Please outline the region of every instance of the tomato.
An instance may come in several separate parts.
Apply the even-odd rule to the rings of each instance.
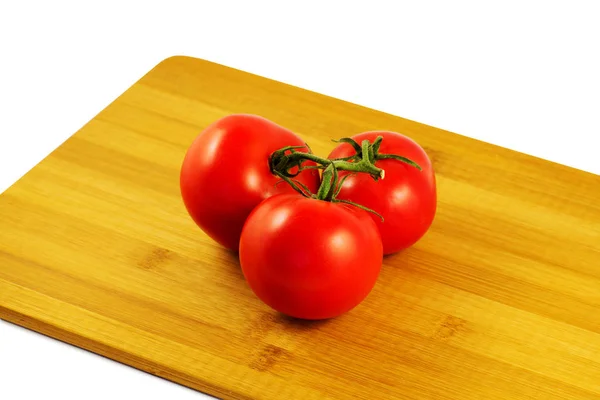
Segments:
[[[213,123],[200,133],[190,146],[184,158],[180,173],[180,188],[183,201],[189,214],[196,223],[206,234],[225,247],[237,251],[243,225],[250,212],[263,200],[277,193],[296,193],[287,183],[275,185],[281,179],[271,173],[269,165],[269,156],[275,151],[287,146],[304,146],[304,141],[292,132],[260,116],[243,114],[235,114],[223,118]],[[300,173],[295,179],[303,183],[312,191],[316,191],[320,182],[319,173],[315,170],[307,170]]]
[[[359,134],[352,137],[359,144],[367,138],[371,143],[379,136],[384,137],[378,153],[401,155],[417,163],[422,169],[421,171],[406,163],[392,159],[376,160],[375,165],[385,171],[385,178],[375,181],[367,174],[357,174],[347,178],[337,198],[354,202],[376,211],[384,218],[383,222],[376,215],[372,217],[379,229],[383,244],[384,254],[390,254],[409,247],[418,241],[428,230],[435,216],[437,204],[436,180],[431,161],[422,147],[409,137],[394,132],[384,131],[373,131]],[[351,145],[344,143],[337,146],[329,155],[329,159],[351,156],[356,152]],[[341,171],[339,176],[348,175],[347,171]]]
[[[313,199],[296,194],[283,194],[269,198],[256,207],[247,220],[242,232],[239,255],[243,273],[251,289],[263,302],[283,314],[302,319],[325,319],[337,316],[350,310],[359,304],[372,290],[379,274],[383,257],[381,241],[376,226],[367,212],[350,205]]]

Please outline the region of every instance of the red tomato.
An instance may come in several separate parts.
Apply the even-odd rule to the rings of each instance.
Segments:
[[[384,254],[390,254],[409,247],[418,241],[428,230],[435,216],[437,199],[435,174],[430,160],[423,148],[410,138],[395,132],[375,131],[362,133],[351,138],[360,144],[365,138],[372,142],[379,136],[384,137],[378,152],[384,154],[394,154],[406,157],[420,165],[422,171],[401,161],[390,159],[376,161],[374,165],[385,170],[385,179],[375,181],[367,174],[358,174],[347,178],[337,198],[352,201],[367,207],[381,214],[385,221],[373,215],[373,219],[379,228],[383,244]],[[348,144],[344,143],[337,146],[329,155],[329,159],[345,157],[355,154],[355,150]],[[340,178],[348,172],[340,172]]]
[[[367,212],[352,206],[307,198],[297,194],[272,196],[260,204],[251,214],[245,224],[240,241],[240,261],[243,272],[250,287],[261,300],[274,309],[289,316],[305,319],[323,319],[335,317],[350,310],[359,304],[371,291],[379,274],[383,257],[381,241],[376,227]]]
[[[200,228],[218,243],[232,250],[238,250],[242,227],[248,215],[261,201],[277,193],[296,193],[289,185],[284,183],[275,185],[280,179],[271,173],[269,165],[269,156],[275,151],[287,146],[301,146],[305,144],[302,139],[290,131],[264,118],[254,115],[238,114],[225,117],[208,126],[193,142],[187,152],[180,173],[180,187],[183,200],[189,214]],[[320,183],[319,173],[315,170],[306,170],[295,178],[313,191],[317,190]]]

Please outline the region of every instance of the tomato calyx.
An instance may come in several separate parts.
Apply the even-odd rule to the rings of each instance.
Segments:
[[[379,149],[381,144],[383,140],[383,136],[378,136],[373,142],[368,150],[370,153],[370,157],[373,162],[380,160],[387,159],[394,159],[403,162],[416,168],[420,171],[422,171],[422,167],[415,162],[406,157],[394,154],[387,154],[379,153]],[[354,139],[348,137],[337,140],[333,140],[334,142],[339,143],[348,143],[355,149],[356,153],[355,155],[348,157],[342,159],[344,160],[351,161],[362,156],[362,153],[365,151],[363,147],[357,143]]]
[[[357,173],[367,173],[376,181],[385,177],[385,171],[374,164],[376,160],[387,159],[394,159],[408,164],[420,170],[420,166],[413,161],[403,156],[392,154],[380,154],[379,150],[383,137],[379,135],[371,144],[369,140],[364,140],[360,145],[351,138],[343,138],[336,141],[350,144],[357,151],[353,156],[336,159],[329,159],[320,157],[313,154],[309,146],[287,146],[272,153],[269,160],[270,171],[287,183],[299,193],[306,197],[332,202],[338,202],[352,205],[376,215],[383,221],[383,217],[375,211],[362,205],[347,200],[337,199],[345,180],[350,176]],[[322,181],[317,193],[313,194],[306,185],[294,179],[298,174],[307,169],[323,169]],[[339,179],[338,171],[346,171],[351,172]],[[317,165],[304,165],[308,160]],[[301,149],[308,149],[308,152],[301,152],[296,150]],[[295,172],[290,172],[295,168]]]

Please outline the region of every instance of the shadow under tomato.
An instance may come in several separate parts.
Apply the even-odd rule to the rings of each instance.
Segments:
[[[334,319],[332,318],[328,319],[314,320],[310,320],[297,318],[286,315],[281,313],[277,313],[276,322],[279,324],[285,325],[293,329],[300,330],[308,330],[317,329],[324,326],[329,323]]]
[[[228,269],[235,277],[245,281],[245,278],[243,274],[239,260],[239,256],[237,251],[235,251],[219,246],[217,252],[219,256],[226,264]]]
[[[411,249],[411,247],[405,249],[403,249],[396,252],[395,253],[387,254],[384,255],[383,258],[384,261],[394,257],[401,257]]]

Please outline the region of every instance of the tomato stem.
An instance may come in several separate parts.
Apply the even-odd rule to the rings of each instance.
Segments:
[[[351,205],[373,214],[380,218],[382,222],[384,222],[384,218],[382,215],[375,211],[369,208],[359,204],[347,200],[337,199],[332,201]]]
[[[317,193],[316,198],[322,200],[331,201],[336,188],[338,178],[338,174],[334,164],[330,163],[325,169],[322,176],[322,181]]]
[[[334,164],[336,170],[368,173],[376,180],[385,176],[384,171],[374,165],[372,159],[369,155],[373,154],[370,142],[366,140],[362,142],[361,151],[354,156],[341,159],[329,159],[320,157],[314,154],[296,151],[300,146],[291,146],[285,147],[276,151],[271,155],[269,163],[272,173],[278,175],[276,171],[290,178],[297,176],[303,169],[315,168],[315,166],[302,166],[303,161],[311,161],[317,164],[316,168],[322,169],[326,169],[329,165]],[[299,168],[294,174],[289,171],[295,167]],[[361,156],[360,161],[353,161],[357,156]],[[290,154],[286,154],[289,150]]]
[[[382,216],[373,210],[347,200],[340,200],[336,198],[340,191],[344,182],[349,175],[345,175],[340,181],[338,171],[348,171],[352,173],[367,173],[375,180],[384,179],[386,171],[374,165],[377,160],[392,159],[406,163],[420,170],[420,166],[413,161],[403,156],[392,154],[380,154],[379,150],[383,137],[379,136],[371,143],[366,139],[360,144],[351,138],[343,138],[335,142],[347,143],[352,146],[356,152],[353,156],[335,159],[323,158],[313,154],[309,146],[288,146],[276,151],[270,156],[269,165],[272,173],[279,177],[303,196],[331,202],[339,202],[352,205],[375,214],[383,220]],[[293,179],[306,169],[323,169],[321,184],[316,195],[310,192],[306,185]],[[315,163],[317,165],[302,165],[308,161]],[[308,152],[297,151],[302,148],[306,148]],[[295,172],[290,172],[295,168]]]

